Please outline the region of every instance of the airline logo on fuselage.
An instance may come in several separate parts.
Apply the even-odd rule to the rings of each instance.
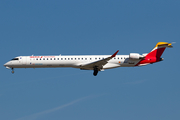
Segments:
[[[30,58],[55,58],[55,56],[30,56]]]

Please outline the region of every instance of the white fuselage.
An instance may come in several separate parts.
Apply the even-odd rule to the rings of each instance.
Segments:
[[[94,62],[99,61],[106,58],[110,56],[111,55],[82,55],[64,56],[58,55],[60,56],[20,56],[13,59],[5,64],[3,65],[10,68],[39,68],[58,67],[70,67],[84,69],[89,70],[93,70],[93,68],[83,68],[83,66]],[[103,69],[107,69],[119,67],[132,67],[136,65],[140,60],[133,59],[129,59],[129,55],[115,55],[117,56],[108,61],[109,62],[102,67]]]
[[[155,63],[164,60],[161,57],[166,47],[172,47],[171,43],[163,42],[158,42],[151,52],[149,53],[143,54],[141,55],[137,53],[131,53],[128,55],[118,55],[116,54],[120,51],[118,50],[112,55],[78,55],[64,56],[58,55],[60,56],[21,56],[14,58],[10,61],[3,65],[7,68],[11,68],[12,69],[12,73],[14,73],[14,68],[41,68],[60,67],[67,67],[78,68],[84,70],[94,70],[93,74],[95,77],[98,73],[98,71],[101,71],[105,69],[108,69],[120,67],[125,67],[142,66]]]

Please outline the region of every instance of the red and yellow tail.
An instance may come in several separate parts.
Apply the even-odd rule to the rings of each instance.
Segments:
[[[145,56],[145,58],[140,61],[137,66],[140,65],[152,63],[158,62],[163,60],[161,57],[161,56],[166,48],[166,47],[170,48],[174,47],[172,45],[172,43],[162,42],[158,42],[152,51]]]

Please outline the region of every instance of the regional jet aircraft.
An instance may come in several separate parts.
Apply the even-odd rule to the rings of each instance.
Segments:
[[[56,56],[19,56],[14,58],[5,64],[4,65],[7,69],[12,69],[12,73],[14,73],[14,68],[44,68],[67,67],[78,68],[82,70],[94,70],[93,75],[96,76],[100,70],[101,71],[102,71],[106,69],[110,69],[120,67],[127,67],[142,66],[150,64],[164,60],[161,57],[166,47],[170,48],[172,47],[172,43],[162,42],[158,42],[154,48],[150,53],[143,54],[141,55],[137,53],[131,53],[128,55],[117,55],[118,51],[120,50],[116,51],[113,55],[74,55],[66,56],[62,55]]]

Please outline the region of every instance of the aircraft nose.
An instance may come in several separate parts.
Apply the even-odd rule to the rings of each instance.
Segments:
[[[4,65],[6,68],[7,64],[7,63],[5,63]]]
[[[11,62],[8,62],[4,64],[5,67],[9,67],[7,66],[11,65]]]

